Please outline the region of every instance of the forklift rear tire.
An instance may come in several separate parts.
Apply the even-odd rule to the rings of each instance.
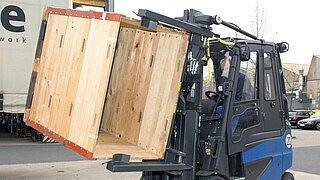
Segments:
[[[285,172],[283,175],[281,180],[295,180],[295,179],[292,173],[288,172]]]

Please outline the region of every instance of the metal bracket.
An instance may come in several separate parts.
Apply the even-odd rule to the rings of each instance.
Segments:
[[[41,56],[43,43],[45,36],[47,25],[47,21],[45,20],[43,20],[41,24],[40,32],[38,42],[36,51],[35,56],[36,58],[40,58]]]
[[[141,21],[141,25],[148,28],[156,30],[155,29],[157,28],[158,24],[158,22],[150,20],[150,19],[143,17],[142,17]]]
[[[202,27],[197,26],[197,25],[182,21],[178,19],[171,18],[145,9],[139,9],[137,15],[141,17],[142,18],[141,25],[147,27],[147,28],[151,25],[152,28],[154,26],[154,22],[161,22],[184,30],[188,32],[200,35],[207,37],[213,37],[214,33],[209,30],[211,29],[200,28]]]

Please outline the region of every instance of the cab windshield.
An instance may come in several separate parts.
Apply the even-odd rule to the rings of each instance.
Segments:
[[[211,59],[208,60],[207,64],[208,65],[203,67],[203,99],[208,99],[209,97],[205,96],[206,92],[210,92],[212,93],[217,92],[217,84],[222,84],[229,77],[229,73],[231,60],[230,52],[226,49],[222,49],[217,52],[213,53]]]

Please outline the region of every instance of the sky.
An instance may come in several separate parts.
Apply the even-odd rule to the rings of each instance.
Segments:
[[[267,41],[280,42],[284,41],[290,43],[290,50],[287,52],[282,54],[282,62],[291,63],[310,64],[313,55],[320,55],[320,27],[319,23],[320,15],[319,11],[320,7],[320,1],[313,0],[307,1],[273,0],[258,0],[260,10],[264,10],[266,14],[266,32],[263,39]],[[138,9],[148,9],[170,17],[178,17],[183,15],[183,10],[188,9],[195,9],[209,15],[220,15],[224,21],[226,21],[234,23],[241,27],[241,29],[252,32],[252,22],[256,13],[255,9],[257,0],[115,0],[115,12],[123,14],[135,18],[139,18],[132,12],[138,12]],[[213,31],[223,37],[231,37],[235,35],[234,31],[228,29],[221,25],[219,26],[213,25]],[[238,35],[239,38],[244,36]]]

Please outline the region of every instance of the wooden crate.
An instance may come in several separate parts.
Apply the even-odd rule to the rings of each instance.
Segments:
[[[178,89],[188,44],[189,34],[182,32],[178,32],[168,28],[158,27],[156,32],[139,26],[139,22],[118,14],[110,14],[94,12],[86,12],[64,9],[48,8],[45,17],[47,24],[44,39],[39,41],[38,54],[35,60],[33,76],[31,83],[28,97],[29,101],[29,107],[26,111],[24,120],[31,126],[77,152],[90,159],[101,158],[111,158],[113,154],[118,153],[130,154],[133,158],[146,159],[159,159],[163,157],[177,99]]]

